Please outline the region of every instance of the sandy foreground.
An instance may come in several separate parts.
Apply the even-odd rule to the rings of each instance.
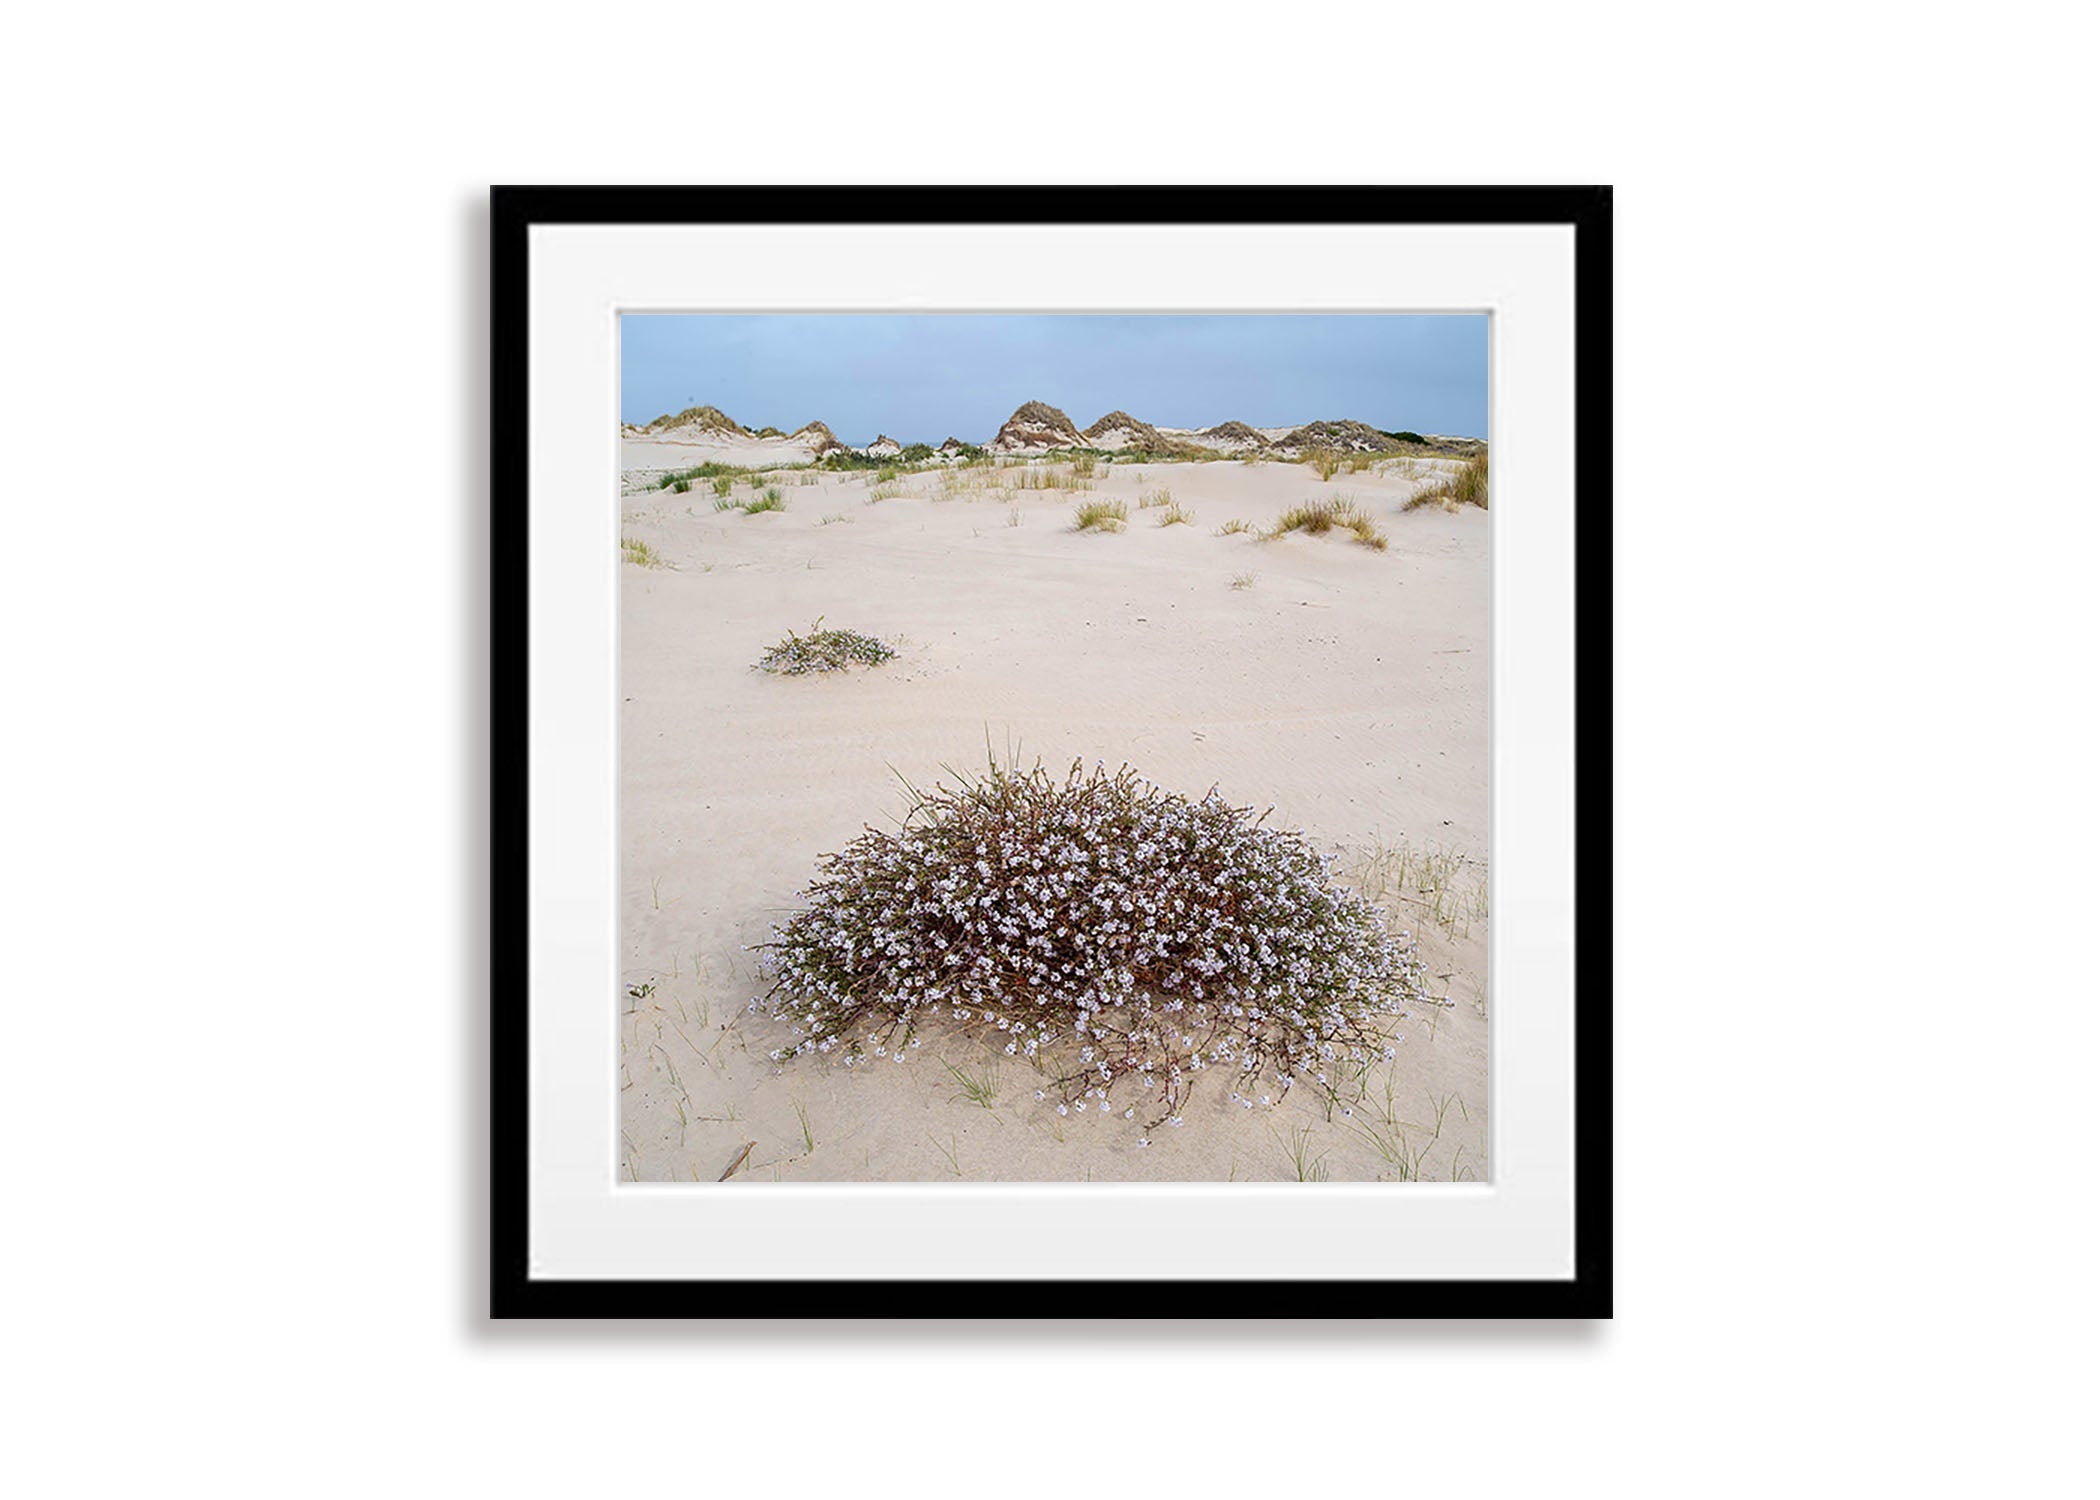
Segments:
[[[621,535],[648,544],[662,565],[622,564],[621,1017],[623,1179],[714,1182],[749,1143],[735,1180],[1489,1180],[1490,531],[1485,511],[1400,510],[1419,482],[1399,473],[1318,475],[1296,463],[1100,467],[1088,493],[1008,489],[1020,468],[908,475],[901,495],[873,502],[873,475],[775,476],[789,507],[780,513],[717,512],[706,481],[679,495],[629,475]],[[1178,1129],[1158,1128],[1138,1147],[1145,1110],[1058,1116],[1033,1066],[962,1035],[930,1039],[901,1066],[767,1058],[791,1034],[747,1003],[764,990],[750,949],[793,910],[818,858],[906,810],[897,774],[925,786],[947,766],[982,769],[987,739],[1060,773],[1075,759],[1119,765],[1194,797],[1211,787],[1304,833],[1421,941],[1440,1003],[1394,1019],[1399,1053],[1347,1115],[1300,1086],[1275,1108],[1232,1106],[1223,1079],[1200,1078]],[[887,638],[903,654],[882,667],[788,679],[753,670],[762,649],[817,620]],[[1267,541],[1215,532],[1233,518],[1264,527],[1292,503],[1335,495],[1359,499],[1391,537],[1381,554],[1340,532]],[[1127,501],[1127,531],[1079,534],[1073,507],[1095,498]],[[1162,527],[1138,499],[1166,488],[1194,523]],[[625,460],[636,471],[663,463],[660,455],[630,441]],[[970,1101],[952,1068],[992,1089],[989,1107]]]

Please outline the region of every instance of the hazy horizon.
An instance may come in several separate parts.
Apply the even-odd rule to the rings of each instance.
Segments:
[[[1011,314],[630,314],[621,316],[621,419],[638,424],[697,405],[714,405],[747,427],[773,426],[789,432],[821,419],[846,443],[863,447],[881,433],[903,442],[988,441],[1021,403],[1037,399],[1064,410],[1082,429],[1116,408],[1159,427],[1196,428],[1233,420],[1264,428],[1327,419],[1354,419],[1378,428],[1488,438],[1489,321],[1486,314],[1011,315]]]

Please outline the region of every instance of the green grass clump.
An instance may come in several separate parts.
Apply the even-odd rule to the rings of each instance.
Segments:
[[[741,507],[747,515],[771,511],[783,511],[788,507],[780,489],[770,487],[763,495],[744,502]]]
[[[1335,528],[1351,531],[1360,543],[1375,550],[1386,550],[1388,538],[1356,501],[1345,495],[1325,500],[1308,501],[1285,512],[1266,535],[1271,540],[1299,530],[1318,537]]]
[[[690,481],[680,479],[673,483],[672,488],[675,493],[683,494],[689,492],[690,488]]]
[[[759,670],[778,675],[804,675],[809,673],[846,671],[853,663],[873,667],[896,657],[897,651],[881,639],[853,631],[824,629],[821,615],[806,635],[790,631],[787,637],[767,650],[757,664]]]
[[[1427,969],[1412,941],[1390,934],[1376,904],[1336,882],[1309,839],[1212,792],[1194,799],[1152,784],[1129,770],[1022,771],[991,763],[985,776],[919,791],[897,832],[872,829],[818,863],[819,876],[761,952],[772,1017],[785,1031],[770,1058],[815,1057],[856,1066],[908,1055],[923,1033],[959,1030],[1042,1070],[1058,1116],[1143,1131],[1178,1124],[1200,1073],[1210,1072],[1238,1109],[1277,1108],[1298,1081],[1323,1094],[1330,1081],[1397,1056],[1385,1017],[1408,1010],[1426,991]],[[946,1065],[969,1099],[990,1108],[997,1079]]]
[[[1409,510],[1435,505],[1454,513],[1464,504],[1488,508],[1489,486],[1489,462],[1487,453],[1479,453],[1470,458],[1456,470],[1443,472],[1430,487],[1417,493],[1406,502],[1404,509]]]
[[[682,484],[689,486],[690,482],[697,479],[713,479],[719,476],[733,476],[740,471],[736,466],[709,462],[661,475],[656,486],[660,489],[677,488]]]
[[[865,503],[874,504],[904,496],[907,492],[901,484],[885,483],[872,488]]]
[[[1322,482],[1328,481],[1341,467],[1344,461],[1342,455],[1328,450],[1313,450],[1305,455],[1301,461],[1306,462],[1316,469]]]
[[[1075,529],[1082,531],[1114,532],[1123,530],[1128,518],[1128,507],[1122,500],[1095,500],[1083,503],[1075,509]]]
[[[643,567],[656,567],[663,566],[663,559],[646,542],[631,538],[623,538],[621,542],[622,550],[627,560]]]
[[[714,495],[719,498],[725,498],[730,495],[734,482],[734,477],[729,475],[722,475],[713,479],[712,486]],[[718,505],[718,509],[725,508]]]

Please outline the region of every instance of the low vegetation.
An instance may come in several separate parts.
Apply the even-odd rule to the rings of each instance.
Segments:
[[[824,1056],[852,1067],[907,1058],[928,1029],[960,1030],[1043,1070],[1058,1115],[1134,1121],[1141,1147],[1159,1124],[1179,1125],[1199,1073],[1212,1072],[1239,1108],[1276,1107],[1299,1081],[1324,1094],[1341,1077],[1396,1055],[1383,1021],[1424,994],[1426,970],[1412,943],[1392,937],[1376,904],[1331,881],[1328,867],[1301,833],[1274,828],[1213,790],[1197,800],[1157,787],[1130,770],[1021,771],[991,763],[983,777],[918,791],[896,834],[873,829],[822,861],[803,906],[761,948],[772,1016],[793,1034],[771,1057]]]
[[[1252,589],[1256,582],[1256,575],[1251,572],[1243,572],[1234,576],[1230,581],[1230,586],[1236,590],[1245,590]]]
[[[1082,531],[1114,532],[1123,530],[1128,519],[1128,507],[1122,500],[1095,500],[1083,503],[1076,508],[1074,515],[1076,529]]]
[[[1172,502],[1173,498],[1170,489],[1163,488],[1140,495],[1139,502],[1140,509],[1146,509],[1163,507]]]
[[[1193,524],[1193,515],[1177,501],[1169,500],[1160,513],[1157,525],[1164,527],[1180,524]]]
[[[1269,540],[1300,530],[1314,536],[1323,535],[1331,530],[1340,529],[1350,531],[1359,543],[1376,550],[1385,551],[1389,541],[1369,514],[1351,497],[1337,496],[1329,499],[1305,502],[1284,512],[1266,536]]]
[[[787,503],[782,491],[776,487],[769,487],[762,494],[740,501],[725,495],[716,499],[714,506],[715,511],[742,510],[746,515],[774,511],[786,511]]]
[[[1242,534],[1257,534],[1257,528],[1250,522],[1244,519],[1235,518],[1229,520],[1218,528],[1215,534],[1219,536]]]
[[[757,664],[759,670],[778,675],[803,675],[816,672],[841,672],[856,664],[873,667],[896,657],[896,649],[881,639],[854,631],[823,628],[821,615],[806,635],[793,632],[765,652]]]
[[[1433,505],[1454,513],[1463,505],[1472,505],[1487,509],[1489,501],[1489,461],[1487,453],[1478,453],[1455,469],[1442,471],[1429,487],[1418,492],[1407,501],[1403,509],[1412,510]]]
[[[663,560],[646,542],[632,538],[622,538],[621,547],[626,560],[642,567],[659,567],[664,565]]]

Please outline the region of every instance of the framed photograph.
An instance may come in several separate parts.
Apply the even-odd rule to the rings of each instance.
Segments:
[[[493,881],[491,1307],[494,1316],[857,1317],[889,1315],[905,1283],[954,1292],[912,1302],[914,1317],[1609,1317],[1611,1302],[1611,226],[1608,188],[514,188],[492,191]]]

